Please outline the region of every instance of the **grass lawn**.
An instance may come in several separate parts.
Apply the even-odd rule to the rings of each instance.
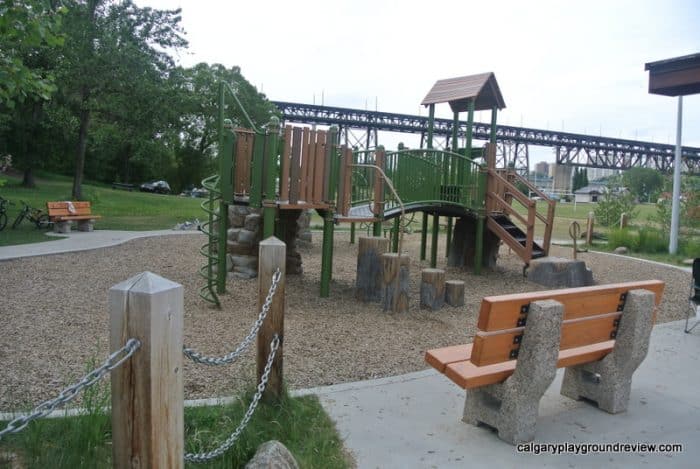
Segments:
[[[199,205],[206,199],[198,199],[176,196],[116,190],[104,185],[83,184],[83,196],[92,202],[92,212],[102,216],[95,223],[95,229],[143,230],[168,229],[179,223],[196,218],[204,221],[206,214]],[[33,189],[21,188],[19,176],[4,176],[9,181],[0,190],[0,196],[13,202],[8,211],[8,226],[0,234],[0,245],[11,244],[5,240],[7,231],[11,231],[11,225],[22,206],[20,200],[35,208],[45,209],[47,201],[55,201],[70,200],[72,182],[71,178],[51,175],[37,178],[37,187]],[[29,225],[25,220],[22,224]]]
[[[248,425],[232,448],[222,456],[207,464],[187,464],[186,467],[219,468],[243,467],[253,456],[258,446],[266,441],[274,439],[282,442],[292,453],[301,467],[330,469],[351,467],[337,431],[315,396],[307,396],[296,398],[286,397],[276,404],[265,404],[261,402]],[[45,419],[34,422],[18,434],[3,438],[0,459],[0,467],[7,463],[1,458],[12,452],[15,456],[16,467],[37,468],[111,468],[111,421],[109,416],[92,409],[86,416],[55,419]],[[219,446],[235,429],[241,420],[252,397],[250,393],[232,405],[225,406],[190,408],[185,408],[185,453],[209,452]],[[95,410],[108,403],[106,388],[107,382],[102,382],[103,389],[96,392],[89,391],[89,403]],[[7,422],[0,422],[0,428],[5,428]]]

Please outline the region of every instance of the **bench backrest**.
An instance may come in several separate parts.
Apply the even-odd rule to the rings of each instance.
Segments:
[[[474,365],[481,366],[505,362],[516,359],[527,320],[528,307],[531,302],[550,299],[563,303],[564,309],[560,350],[566,350],[614,340],[619,322],[624,307],[626,292],[637,289],[645,289],[654,292],[656,296],[656,306],[660,303],[665,283],[658,280],[650,280],[597,286],[535,292],[487,297],[482,300],[471,356],[471,361]]]
[[[74,201],[72,202],[62,201],[60,202],[47,202],[47,210],[50,218],[51,217],[80,216],[87,215],[91,215],[91,207],[89,201]],[[73,207],[73,211],[69,210],[69,202]]]

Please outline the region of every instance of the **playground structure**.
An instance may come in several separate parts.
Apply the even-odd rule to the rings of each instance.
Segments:
[[[422,212],[421,260],[426,259],[428,219],[432,215],[430,266],[436,267],[440,215],[447,217],[447,246],[448,266],[471,266],[478,275],[483,266],[493,266],[501,240],[522,259],[526,267],[532,259],[546,256],[549,250],[555,203],[513,170],[496,168],[496,145],[497,111],[506,107],[493,73],[437,81],[421,104],[429,107],[429,122],[426,148],[387,151],[381,146],[368,150],[356,151],[339,143],[337,126],[319,130],[288,125],[282,128],[276,116],[262,130],[255,127],[230,87],[221,83],[219,99],[220,171],[202,183],[211,193],[203,206],[210,216],[204,228],[210,240],[201,250],[208,260],[201,272],[208,282],[200,291],[203,298],[218,305],[218,294],[226,292],[228,217],[229,206],[245,206],[262,211],[262,228],[248,244],[273,235],[293,245],[294,230],[289,228],[304,210],[315,209],[323,219],[323,239],[320,296],[329,296],[332,267],[334,226],[340,223],[351,223],[351,237],[356,223],[372,223],[374,236],[382,236],[382,222],[393,220],[391,251],[399,252],[401,220],[407,213]],[[453,137],[451,150],[433,149],[435,104],[449,103],[453,113]],[[472,140],[473,115],[476,110],[492,110],[490,141],[478,149]],[[224,117],[226,90],[240,108],[249,128],[236,128]],[[467,111],[465,147],[458,147],[459,113]],[[540,213],[536,202],[523,193],[518,186],[541,198],[547,211]],[[535,227],[538,220],[543,226],[542,243],[535,242]]]

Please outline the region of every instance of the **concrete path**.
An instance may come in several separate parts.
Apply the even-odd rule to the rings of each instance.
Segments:
[[[166,235],[193,235],[202,233],[196,230],[171,230],[137,231],[97,230],[90,232],[71,231],[71,233],[56,235],[66,237],[60,239],[37,243],[0,247],[0,261],[24,257],[38,256],[77,251],[89,250],[117,245],[138,238]],[[53,233],[47,234],[54,237]]]
[[[613,416],[583,402],[576,402],[559,394],[563,370],[559,371],[556,379],[541,401],[535,444],[582,443],[647,443],[651,444],[682,443],[683,451],[664,454],[655,454],[636,451],[630,453],[538,454],[519,453],[516,448],[502,441],[489,429],[466,424],[461,421],[465,392],[437,372],[429,370],[396,377],[306,390],[301,393],[317,393],[324,407],[335,421],[348,449],[355,455],[359,468],[393,468],[560,467],[579,468],[650,467],[697,468],[700,457],[700,326],[690,334],[683,333],[684,321],[658,325],[653,330],[649,354],[634,376],[630,404],[627,412]]]

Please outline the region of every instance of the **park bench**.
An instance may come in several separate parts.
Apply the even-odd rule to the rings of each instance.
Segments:
[[[425,358],[428,363],[467,391],[463,420],[474,425],[484,424],[495,429],[500,438],[514,445],[534,440],[539,401],[556,375],[556,368],[566,368],[560,394],[577,400],[582,399],[596,403],[600,409],[614,414],[626,410],[629,399],[632,375],[646,356],[656,307],[661,300],[665,282],[657,280],[644,281],[487,297],[482,300],[475,337],[472,343],[428,350]]]
[[[84,201],[62,201],[58,202],[47,202],[47,208],[50,221],[54,223],[55,232],[66,233],[70,232],[70,228],[72,221],[77,221],[78,231],[92,231],[95,219],[101,218],[101,216],[92,214],[90,202]]]

